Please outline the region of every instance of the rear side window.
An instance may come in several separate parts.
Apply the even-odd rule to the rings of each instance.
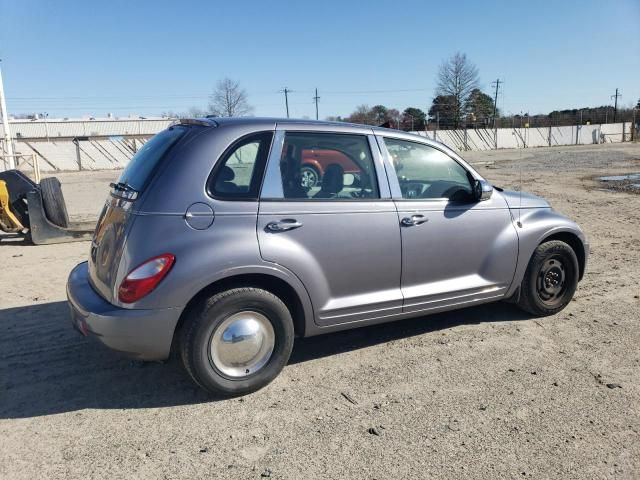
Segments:
[[[132,158],[118,180],[118,183],[124,183],[139,192],[143,190],[147,182],[160,161],[168,151],[187,131],[189,127],[177,125],[163,131],[159,133],[146,142],[143,146]]]
[[[285,136],[283,148],[279,161],[279,178],[268,178],[266,183],[277,184],[277,188],[264,194],[264,199],[314,200],[318,201],[335,200],[358,200],[379,198],[379,193],[374,164],[367,137],[363,135],[301,132],[288,132]]]
[[[273,135],[272,132],[263,132],[242,138],[229,148],[217,164],[208,182],[207,190],[212,197],[221,199],[252,200],[257,199],[261,180]]]

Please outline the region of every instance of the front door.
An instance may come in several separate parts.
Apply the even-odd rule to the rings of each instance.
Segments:
[[[397,214],[383,170],[380,152],[373,136],[346,130],[333,132],[278,130],[268,165],[260,201],[257,229],[261,255],[266,260],[283,266],[299,277],[309,292],[315,312],[315,323],[323,326],[364,321],[402,313],[402,297],[400,289],[401,263],[400,231]],[[319,151],[332,161],[315,169],[321,176],[312,184],[303,180],[304,152]],[[344,164],[352,165],[351,172],[345,172]]]
[[[433,146],[398,138],[383,138],[391,165],[390,174],[401,227],[402,247],[402,291],[404,298],[404,312],[428,311],[466,305],[503,297],[513,279],[517,256],[517,236],[506,201],[496,190],[488,200],[472,201],[472,174],[448,153]]]

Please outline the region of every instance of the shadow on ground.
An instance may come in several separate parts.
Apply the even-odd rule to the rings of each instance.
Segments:
[[[139,362],[121,358],[100,345],[79,335],[70,325],[66,301],[0,310],[0,418],[24,418],[75,411],[90,408],[107,409],[149,408],[201,403],[220,400],[210,397],[194,385],[177,360],[173,359],[165,364]],[[513,306],[501,302],[445,313],[303,339],[296,341],[290,363],[300,363],[395,340],[429,333],[459,325],[520,320],[528,318]]]

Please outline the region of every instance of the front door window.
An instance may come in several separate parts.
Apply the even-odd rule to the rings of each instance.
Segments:
[[[472,192],[470,180],[466,170],[452,158],[443,152],[431,146],[403,140],[386,138],[385,143],[395,168],[402,194],[404,199],[446,199],[456,201],[468,201],[472,199]]]

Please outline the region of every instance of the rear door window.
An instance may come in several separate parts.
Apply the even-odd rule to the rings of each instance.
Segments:
[[[279,162],[279,170],[269,171],[265,184],[278,186],[272,191],[263,191],[263,198],[268,199],[312,200],[363,200],[380,198],[373,159],[367,137],[363,135],[305,132],[287,132]]]
[[[257,199],[260,184],[273,136],[273,132],[261,132],[238,140],[223,156],[218,162],[208,182],[207,190],[212,197],[221,199],[252,200]]]
[[[176,144],[181,137],[186,133],[189,127],[177,125],[165,130],[159,133],[146,142],[143,146],[132,158],[122,173],[118,181],[129,186],[134,190],[141,192],[144,188],[158,164],[172,146]]]

